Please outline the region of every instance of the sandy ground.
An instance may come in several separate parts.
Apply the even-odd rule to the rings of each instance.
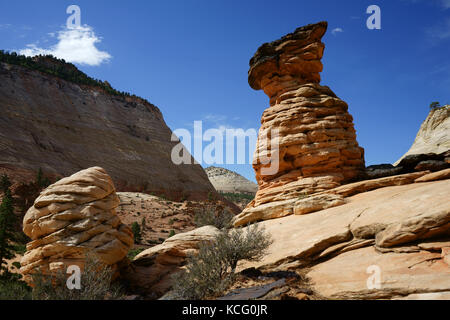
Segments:
[[[195,213],[205,206],[220,206],[220,203],[216,203],[211,201],[195,201],[173,202],[159,197],[141,193],[119,192],[120,204],[116,211],[122,222],[130,226],[137,221],[141,226],[142,240],[141,245],[146,246],[152,246],[161,243],[168,238],[169,234],[172,230],[177,234],[195,229],[194,219]]]

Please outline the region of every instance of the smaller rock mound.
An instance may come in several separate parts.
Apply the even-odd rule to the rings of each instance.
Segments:
[[[171,276],[179,272],[186,263],[186,260],[189,255],[196,254],[199,246],[203,242],[212,241],[219,232],[218,229],[212,226],[205,226],[185,233],[178,234],[168,239],[163,243],[148,249],[137,255],[125,276],[127,281],[132,288],[150,298],[159,298],[171,288]]]
[[[450,105],[447,105],[431,110],[427,118],[422,124],[413,144],[407,153],[402,156],[394,165],[399,165],[402,159],[409,155],[433,153],[439,154],[448,151],[450,148]]]
[[[29,275],[38,270],[42,272],[53,272],[71,265],[77,265],[83,268],[86,255],[89,251],[95,253],[102,262],[108,265],[114,265],[122,260],[126,255],[133,242],[133,236],[131,230],[121,222],[116,213],[116,208],[119,204],[119,199],[116,194],[113,182],[105,170],[99,167],[94,167],[79,172],[69,177],[60,180],[43,191],[25,215],[23,223],[23,232],[33,240],[27,244],[27,251],[21,261],[21,272],[25,277],[26,281],[30,281]]]
[[[214,167],[212,166],[205,169],[209,179],[217,191],[225,193],[242,193],[255,194],[258,188],[256,183],[250,181],[241,175],[240,175],[235,172],[228,170],[224,168]]]

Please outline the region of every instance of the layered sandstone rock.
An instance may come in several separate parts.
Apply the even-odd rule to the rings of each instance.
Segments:
[[[442,107],[431,110],[428,116],[421,126],[412,146],[394,165],[398,165],[402,159],[409,155],[415,155],[431,153],[440,154],[450,150],[450,104]]]
[[[274,220],[259,222],[271,235],[273,242],[264,258],[257,262],[241,262],[238,268],[242,270],[253,267],[265,271],[298,271],[306,274],[309,286],[316,296],[330,299],[360,299],[399,298],[432,299],[450,291],[450,223],[450,180],[441,174],[444,180],[436,181],[412,182],[402,185],[394,185],[364,192],[345,199],[347,203],[339,206],[304,215],[293,215]],[[379,271],[377,287],[368,286],[374,269]],[[405,179],[396,181],[406,183]],[[436,174],[434,179],[440,178]]]
[[[168,291],[172,287],[171,277],[176,273],[181,271],[186,262],[187,257],[196,253],[200,243],[205,242],[212,241],[219,232],[218,229],[212,226],[206,226],[184,233],[178,234],[169,238],[163,243],[148,249],[137,255],[125,276],[130,286],[140,293],[148,295],[152,298],[158,298]]]
[[[450,169],[446,169],[441,171],[431,173],[416,179],[415,182],[426,182],[438,180],[450,179]]]
[[[427,172],[419,172],[349,184],[302,199],[294,199],[294,204],[285,207],[294,208],[294,215],[258,222],[270,235],[273,240],[266,255],[259,261],[240,261],[237,271],[245,271],[241,275],[249,274],[256,268],[268,274],[295,272],[306,275],[303,285],[315,298],[348,299],[394,299],[401,298],[430,299],[450,291],[450,207],[447,200],[450,195],[450,181],[445,174],[431,174]],[[128,283],[137,291],[152,298],[159,298],[171,288],[171,276],[182,269],[186,263],[186,257],[197,252],[198,245],[203,241],[211,241],[218,232],[216,228],[209,226],[171,237],[162,244],[146,250],[137,256],[126,274]],[[382,271],[378,288],[368,288],[368,280],[374,267]],[[271,211],[282,210],[283,205],[278,204]],[[419,177],[428,177],[421,182]],[[261,206],[270,207],[270,203]]]
[[[171,151],[178,142],[171,141],[172,133],[158,108],[144,100],[132,97],[122,97],[109,94],[99,88],[76,84],[48,74],[18,66],[0,62],[0,173],[6,173],[16,181],[27,183],[34,180],[37,170],[41,168],[46,176],[55,177],[67,176],[82,169],[100,165],[109,173],[119,191],[134,191],[158,194],[174,200],[185,198],[194,200],[207,199],[209,193],[216,193],[201,166],[194,163],[187,150],[183,148],[182,152],[191,160],[191,164],[175,165],[171,159]]]
[[[450,290],[450,268],[440,257],[439,253],[426,251],[410,252],[394,252],[380,253],[376,251],[374,247],[366,247],[344,253],[322,264],[317,265],[308,275],[313,283],[316,291],[326,298],[337,299],[380,299],[406,297],[413,294],[428,294],[419,299],[434,299],[434,295]],[[371,267],[380,272],[378,287],[367,286],[373,273]]]
[[[248,213],[257,211],[259,207],[278,201],[283,202],[336,187],[359,177],[364,168],[364,150],[358,146],[352,117],[348,112],[348,105],[337,97],[328,87],[319,85],[322,68],[321,60],[325,45],[320,41],[327,28],[326,21],[300,28],[276,41],[262,45],[250,61],[249,84],[255,90],[263,89],[270,99],[270,107],[263,112],[253,164],[259,188],[254,201],[235,220],[235,225],[241,225],[240,220],[250,221],[245,218]],[[274,170],[268,169],[274,166],[278,167]]]
[[[23,229],[25,234],[33,240],[27,244],[27,251],[21,261],[21,272],[29,282],[30,274],[39,270],[43,272],[52,272],[71,265],[83,267],[87,253],[93,253],[105,264],[114,266],[125,257],[133,243],[133,236],[131,230],[120,221],[115,211],[119,203],[113,182],[105,170],[99,167],[94,167],[79,172],[71,176],[60,180],[43,191],[26,214],[23,221]]]
[[[424,176],[428,176],[433,180],[438,180],[445,179],[445,169],[441,172],[437,172],[432,177],[429,171],[414,172],[401,175],[391,176],[375,179],[361,181],[348,184],[324,191],[291,199],[266,203],[253,208],[248,208],[234,220],[234,226],[241,226],[256,221],[278,218],[294,214],[298,215],[311,213],[325,209],[345,204],[347,202],[346,198],[360,193],[364,193],[373,190],[390,186],[397,186],[410,184],[416,181],[420,183],[420,178]]]

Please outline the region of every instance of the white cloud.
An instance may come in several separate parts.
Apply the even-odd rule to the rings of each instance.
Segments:
[[[203,122],[212,124],[216,127],[214,128],[218,130],[225,136],[226,130],[233,135],[238,136],[242,136],[245,134],[241,131],[242,129],[229,124],[228,121],[228,116],[224,115],[216,114],[208,114],[203,117]],[[231,120],[237,121],[236,120],[240,119],[235,117]]]
[[[437,5],[444,9],[445,10],[450,8],[450,0],[431,0],[424,1],[426,0],[406,0],[412,3],[416,3],[427,2],[432,4],[433,5]]]
[[[97,37],[91,26],[86,25],[75,28],[66,28],[58,32],[57,35],[58,43],[47,49],[39,47],[35,44],[31,44],[27,45],[27,48],[20,50],[19,53],[27,56],[44,55],[50,54],[58,58],[63,59],[69,62],[84,65],[97,66],[111,59],[112,57],[108,52],[98,50],[96,44],[101,42],[101,38]]]
[[[429,37],[435,42],[439,40],[445,40],[449,38],[450,38],[450,18],[447,18],[447,20],[427,29],[426,31]]]
[[[445,9],[449,9],[450,7],[450,0],[441,0],[441,6]]]
[[[339,28],[336,28],[332,30],[332,34],[335,35],[338,33],[343,32],[343,29],[338,27]]]
[[[208,114],[203,117],[203,121],[212,122],[216,124],[218,123],[222,123],[226,121],[228,117],[224,115],[214,114]]]

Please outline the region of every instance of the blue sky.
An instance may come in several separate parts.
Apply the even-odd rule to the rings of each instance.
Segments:
[[[338,96],[349,104],[349,111],[353,115],[359,144],[365,148],[366,164],[392,163],[409,149],[422,122],[427,116],[430,102],[450,103],[450,0],[381,0],[255,1],[220,0],[198,1],[191,0],[165,1],[38,1],[0,1],[0,48],[7,50],[48,50],[69,53],[63,42],[68,5],[75,4],[81,8],[81,23],[86,29],[86,61],[92,65],[75,61],[78,67],[92,77],[107,80],[118,90],[127,91],[143,97],[160,108],[168,125],[173,129],[183,128],[192,129],[194,120],[202,120],[204,128],[214,127],[258,129],[262,112],[268,107],[268,98],[263,92],[251,90],[247,82],[248,61],[260,45],[278,38],[300,26],[324,20],[329,21],[329,29],[323,40],[326,46],[323,62],[322,84],[329,86]],[[381,30],[368,30],[366,8],[374,3],[381,8]],[[253,170],[249,164],[241,165],[221,165],[254,180]],[[331,32],[339,27],[341,32]]]

